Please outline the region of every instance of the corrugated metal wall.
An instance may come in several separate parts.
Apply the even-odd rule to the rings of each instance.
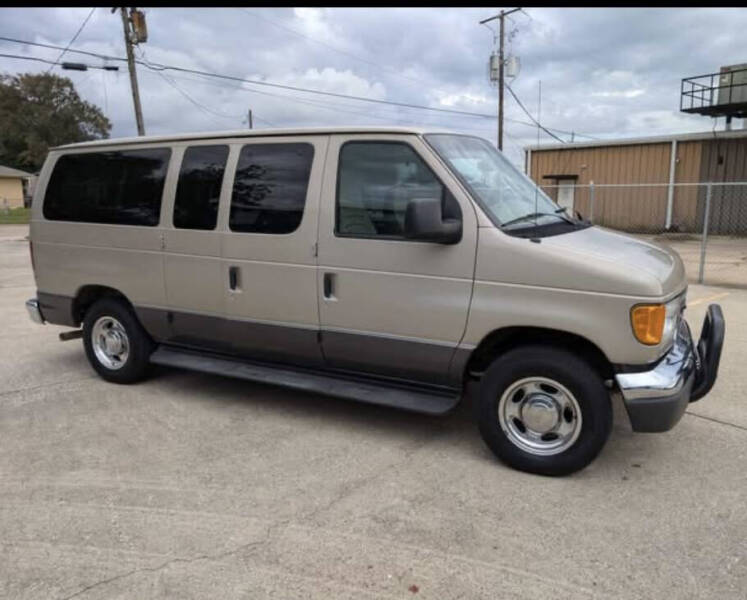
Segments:
[[[660,143],[533,151],[531,158],[531,176],[538,184],[554,184],[553,180],[545,178],[546,175],[577,175],[577,184],[586,185],[592,181],[596,184],[634,184],[669,183],[671,142]],[[594,221],[611,227],[636,230],[662,230],[665,224],[667,200],[667,187],[651,187],[629,188],[595,188]],[[700,170],[700,141],[678,143],[675,182],[697,182]],[[676,189],[672,222],[688,228],[695,227],[697,210],[697,190]],[[589,192],[580,187],[576,192],[576,208],[583,216],[589,217]]]
[[[721,139],[716,138],[702,142],[702,158],[699,176],[701,181],[724,182],[747,182],[747,139]],[[747,234],[747,193],[743,188],[715,186],[712,191],[711,214],[708,231],[715,234]],[[699,203],[699,223],[702,223],[705,199],[705,191],[701,190],[698,195]]]
[[[541,185],[555,183],[545,175],[578,175],[577,184],[587,184],[592,181],[597,184],[665,183],[669,182],[670,144],[665,143],[597,147],[532,152],[532,178]],[[596,188],[593,212],[594,222],[608,226],[623,229],[644,229],[660,227],[664,222],[666,213],[667,191],[665,187],[635,188]],[[590,215],[589,194],[586,189],[580,188],[576,191],[576,210],[586,217]]]
[[[556,184],[546,175],[576,175],[576,184],[640,184],[669,182],[671,142],[657,142],[648,144],[617,145],[539,150],[531,152],[531,177],[541,185]],[[747,182],[747,137],[719,138],[717,133],[713,138],[678,142],[675,169],[675,183],[733,182]],[[656,187],[595,188],[594,222],[616,228],[637,231],[664,231],[668,191],[666,186]],[[714,234],[747,234],[747,187],[713,187],[709,229]],[[673,205],[672,226],[675,231],[701,232],[705,205],[705,187],[675,187]],[[588,188],[577,188],[575,195],[575,209],[587,218],[590,213]],[[556,198],[556,190],[548,189],[549,194]]]
[[[690,232],[700,231],[697,226],[699,210],[698,199],[698,187],[675,187],[674,195],[672,225],[675,230]],[[700,183],[700,170],[702,141],[694,141],[678,142],[677,147],[677,161],[675,169],[675,183]]]

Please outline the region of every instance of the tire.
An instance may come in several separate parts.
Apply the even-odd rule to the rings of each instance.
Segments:
[[[128,305],[122,301],[114,298],[104,298],[95,302],[86,312],[83,322],[83,338],[86,355],[93,369],[105,380],[116,383],[129,384],[142,380],[148,373],[150,365],[149,358],[154,349],[154,344]],[[109,339],[108,346],[103,340]]]
[[[493,362],[485,373],[480,383],[478,405],[478,425],[484,441],[498,458],[513,468],[532,473],[555,476],[570,474],[584,468],[598,455],[609,436],[612,425],[612,408],[609,394],[600,376],[585,360],[566,350],[549,346],[525,346],[510,351]]]

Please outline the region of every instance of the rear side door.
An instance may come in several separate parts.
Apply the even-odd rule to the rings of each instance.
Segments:
[[[233,173],[226,230],[222,236],[222,279],[226,308],[226,333],[235,352],[247,357],[306,366],[322,366],[323,362],[319,341],[319,318],[317,292],[316,257],[320,189],[328,136],[256,137],[232,148],[230,172]]]
[[[477,236],[476,216],[470,201],[421,139],[413,135],[337,135],[330,138],[322,199],[319,230],[319,265],[320,315],[323,353],[330,367],[445,385],[455,384],[455,378],[449,376],[450,364],[465,330],[473,281]],[[463,232],[460,242],[450,245],[409,240],[404,237],[404,215],[408,200],[423,197],[441,197],[445,217],[461,216]]]
[[[219,206],[225,206],[230,190],[224,181],[230,148],[227,143],[198,142],[177,146],[174,150],[174,159],[179,166],[176,181],[170,185],[172,203],[168,204],[163,233],[164,267],[169,323],[169,342],[219,351],[231,350],[225,334],[225,292],[222,274],[221,251],[221,233],[219,225]]]

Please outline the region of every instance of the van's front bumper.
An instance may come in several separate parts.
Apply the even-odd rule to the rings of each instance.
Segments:
[[[40,304],[37,298],[33,298],[26,301],[25,305],[31,320],[39,324],[44,324],[45,320],[41,312]]]
[[[662,358],[653,370],[634,373],[619,373],[615,377],[620,390],[634,431],[643,432],[660,432],[669,430],[680,420],[688,404],[701,398],[711,390],[717,376],[725,329],[723,314],[719,305],[713,304],[708,307],[699,342],[695,346],[687,322],[682,319],[671,350]]]

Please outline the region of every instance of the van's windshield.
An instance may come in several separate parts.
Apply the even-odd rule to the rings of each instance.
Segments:
[[[467,187],[475,198],[492,219],[505,230],[547,225],[562,223],[576,226],[578,222],[568,215],[526,176],[517,169],[487,141],[480,138],[453,134],[429,134],[425,136],[427,141]]]

